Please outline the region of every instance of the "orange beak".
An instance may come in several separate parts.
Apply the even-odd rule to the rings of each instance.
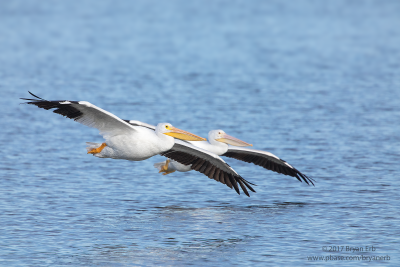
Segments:
[[[221,138],[216,139],[216,141],[217,141],[229,144],[235,146],[253,146],[253,145],[236,138],[229,135],[225,133],[224,133]]]
[[[169,136],[171,136],[178,139],[189,141],[205,141],[208,139],[204,138],[203,138],[189,132],[179,129],[175,127],[171,127],[170,132],[164,133],[165,134]]]

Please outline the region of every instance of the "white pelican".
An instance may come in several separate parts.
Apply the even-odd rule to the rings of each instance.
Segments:
[[[239,195],[238,183],[246,195],[250,196],[246,188],[246,187],[252,191],[256,192],[250,185],[254,185],[243,178],[222,159],[216,154],[200,147],[196,146],[192,144],[203,141],[189,142],[184,142],[176,139],[174,146],[168,151],[160,153],[160,155],[173,159],[172,161],[189,170],[195,170],[204,174],[210,178],[225,184],[232,189],[233,187]],[[145,127],[154,131],[157,130],[155,126],[135,120],[123,120],[133,126],[138,126]]]
[[[203,169],[199,172],[206,174],[209,177],[221,182],[232,188],[239,194],[238,183],[246,195],[250,196],[245,186],[246,185],[251,191],[255,192],[248,182],[244,179],[219,157],[207,151],[195,147],[189,144],[183,147],[176,138],[189,141],[206,140],[194,134],[178,129],[167,123],[160,123],[155,127],[145,123],[141,123],[133,124],[119,118],[111,113],[104,110],[86,101],[48,101],[28,92],[37,99],[30,99],[22,98],[27,104],[31,104],[47,110],[55,109],[53,112],[74,120],[84,125],[98,129],[105,140],[103,144],[93,143],[89,143],[88,153],[101,158],[124,159],[134,161],[139,161],[144,160],[158,154],[167,155],[172,154],[175,160],[184,164],[190,164],[202,167],[207,168],[207,173]]]
[[[286,162],[269,152],[247,148],[243,148],[246,146],[252,146],[252,145],[227,134],[222,130],[211,130],[208,135],[208,141],[188,142],[193,145],[214,153],[219,156],[224,156],[233,158],[264,167],[266,169],[279,173],[297,178],[301,182],[302,180],[308,184],[310,183],[314,185],[312,178],[308,177]],[[166,161],[154,164],[155,169],[156,168],[165,175],[177,171],[184,172],[189,171],[193,168],[189,165],[185,165],[175,161],[166,160]]]

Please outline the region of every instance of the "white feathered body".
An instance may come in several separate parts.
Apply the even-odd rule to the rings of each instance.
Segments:
[[[171,149],[174,144],[174,138],[162,134],[158,134],[152,130],[141,127],[132,127],[137,131],[132,132],[128,135],[121,134],[114,136],[105,136],[105,142],[107,145],[100,153],[94,154],[96,157],[105,158],[122,159],[134,161],[139,161],[144,160],[167,150]],[[87,148],[88,151],[101,145],[96,143],[88,143],[89,145]]]

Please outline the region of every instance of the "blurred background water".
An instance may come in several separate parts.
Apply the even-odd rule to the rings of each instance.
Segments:
[[[21,1],[0,1],[0,140],[2,151],[0,158],[0,266],[182,266],[186,265],[209,266],[359,265],[400,266],[399,174],[400,148],[399,142],[400,94],[400,1],[199,1],[174,0],[170,1]],[[29,97],[28,90],[46,99],[55,100],[86,100],[125,119],[135,119],[150,123],[169,122],[178,127],[206,137],[210,129],[223,129],[229,134],[253,144],[255,148],[272,152],[316,180],[316,187],[310,187],[293,178],[273,173],[256,166],[233,160],[227,160],[243,177],[258,185],[250,199],[196,172],[159,175],[152,164],[164,159],[159,156],[140,162],[94,158],[86,154],[85,141],[103,142],[97,131],[47,111],[21,104],[20,97]],[[374,261],[309,261],[307,256],[389,256],[390,260]],[[330,246],[364,247],[364,252],[328,252],[323,250]],[[366,246],[376,246],[376,251],[365,251]]]

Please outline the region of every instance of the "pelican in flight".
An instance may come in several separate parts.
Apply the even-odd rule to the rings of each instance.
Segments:
[[[308,177],[286,162],[269,152],[247,148],[244,147],[248,146],[252,146],[252,145],[227,134],[222,130],[211,130],[208,135],[208,141],[188,142],[195,146],[211,152],[219,156],[224,156],[240,160],[257,165],[261,166],[266,169],[282,174],[291,176],[297,178],[300,182],[304,181],[305,183],[314,185],[313,179]],[[161,174],[166,175],[176,171],[185,172],[192,170],[191,165],[185,165],[176,161],[167,159],[165,162],[154,163],[154,167],[158,169]]]
[[[113,114],[98,107],[86,101],[71,101],[67,100],[57,101],[49,101],[41,98],[29,92],[35,99],[20,98],[27,101],[26,103],[48,110],[55,109],[53,112],[74,120],[86,126],[98,129],[105,140],[103,144],[93,143],[87,143],[88,154],[92,154],[97,157],[104,158],[122,159],[134,161],[139,161],[147,159],[158,154],[172,157],[176,161],[183,164],[189,164],[198,167],[196,170],[226,185],[240,194],[238,184],[246,195],[250,197],[246,187],[252,191],[255,192],[248,181],[244,179],[226,163],[216,155],[205,150],[196,147],[190,144],[182,145],[178,139],[189,141],[202,141],[206,139],[185,131],[176,128],[168,123],[159,123],[156,127],[142,122],[134,123],[121,119]]]

